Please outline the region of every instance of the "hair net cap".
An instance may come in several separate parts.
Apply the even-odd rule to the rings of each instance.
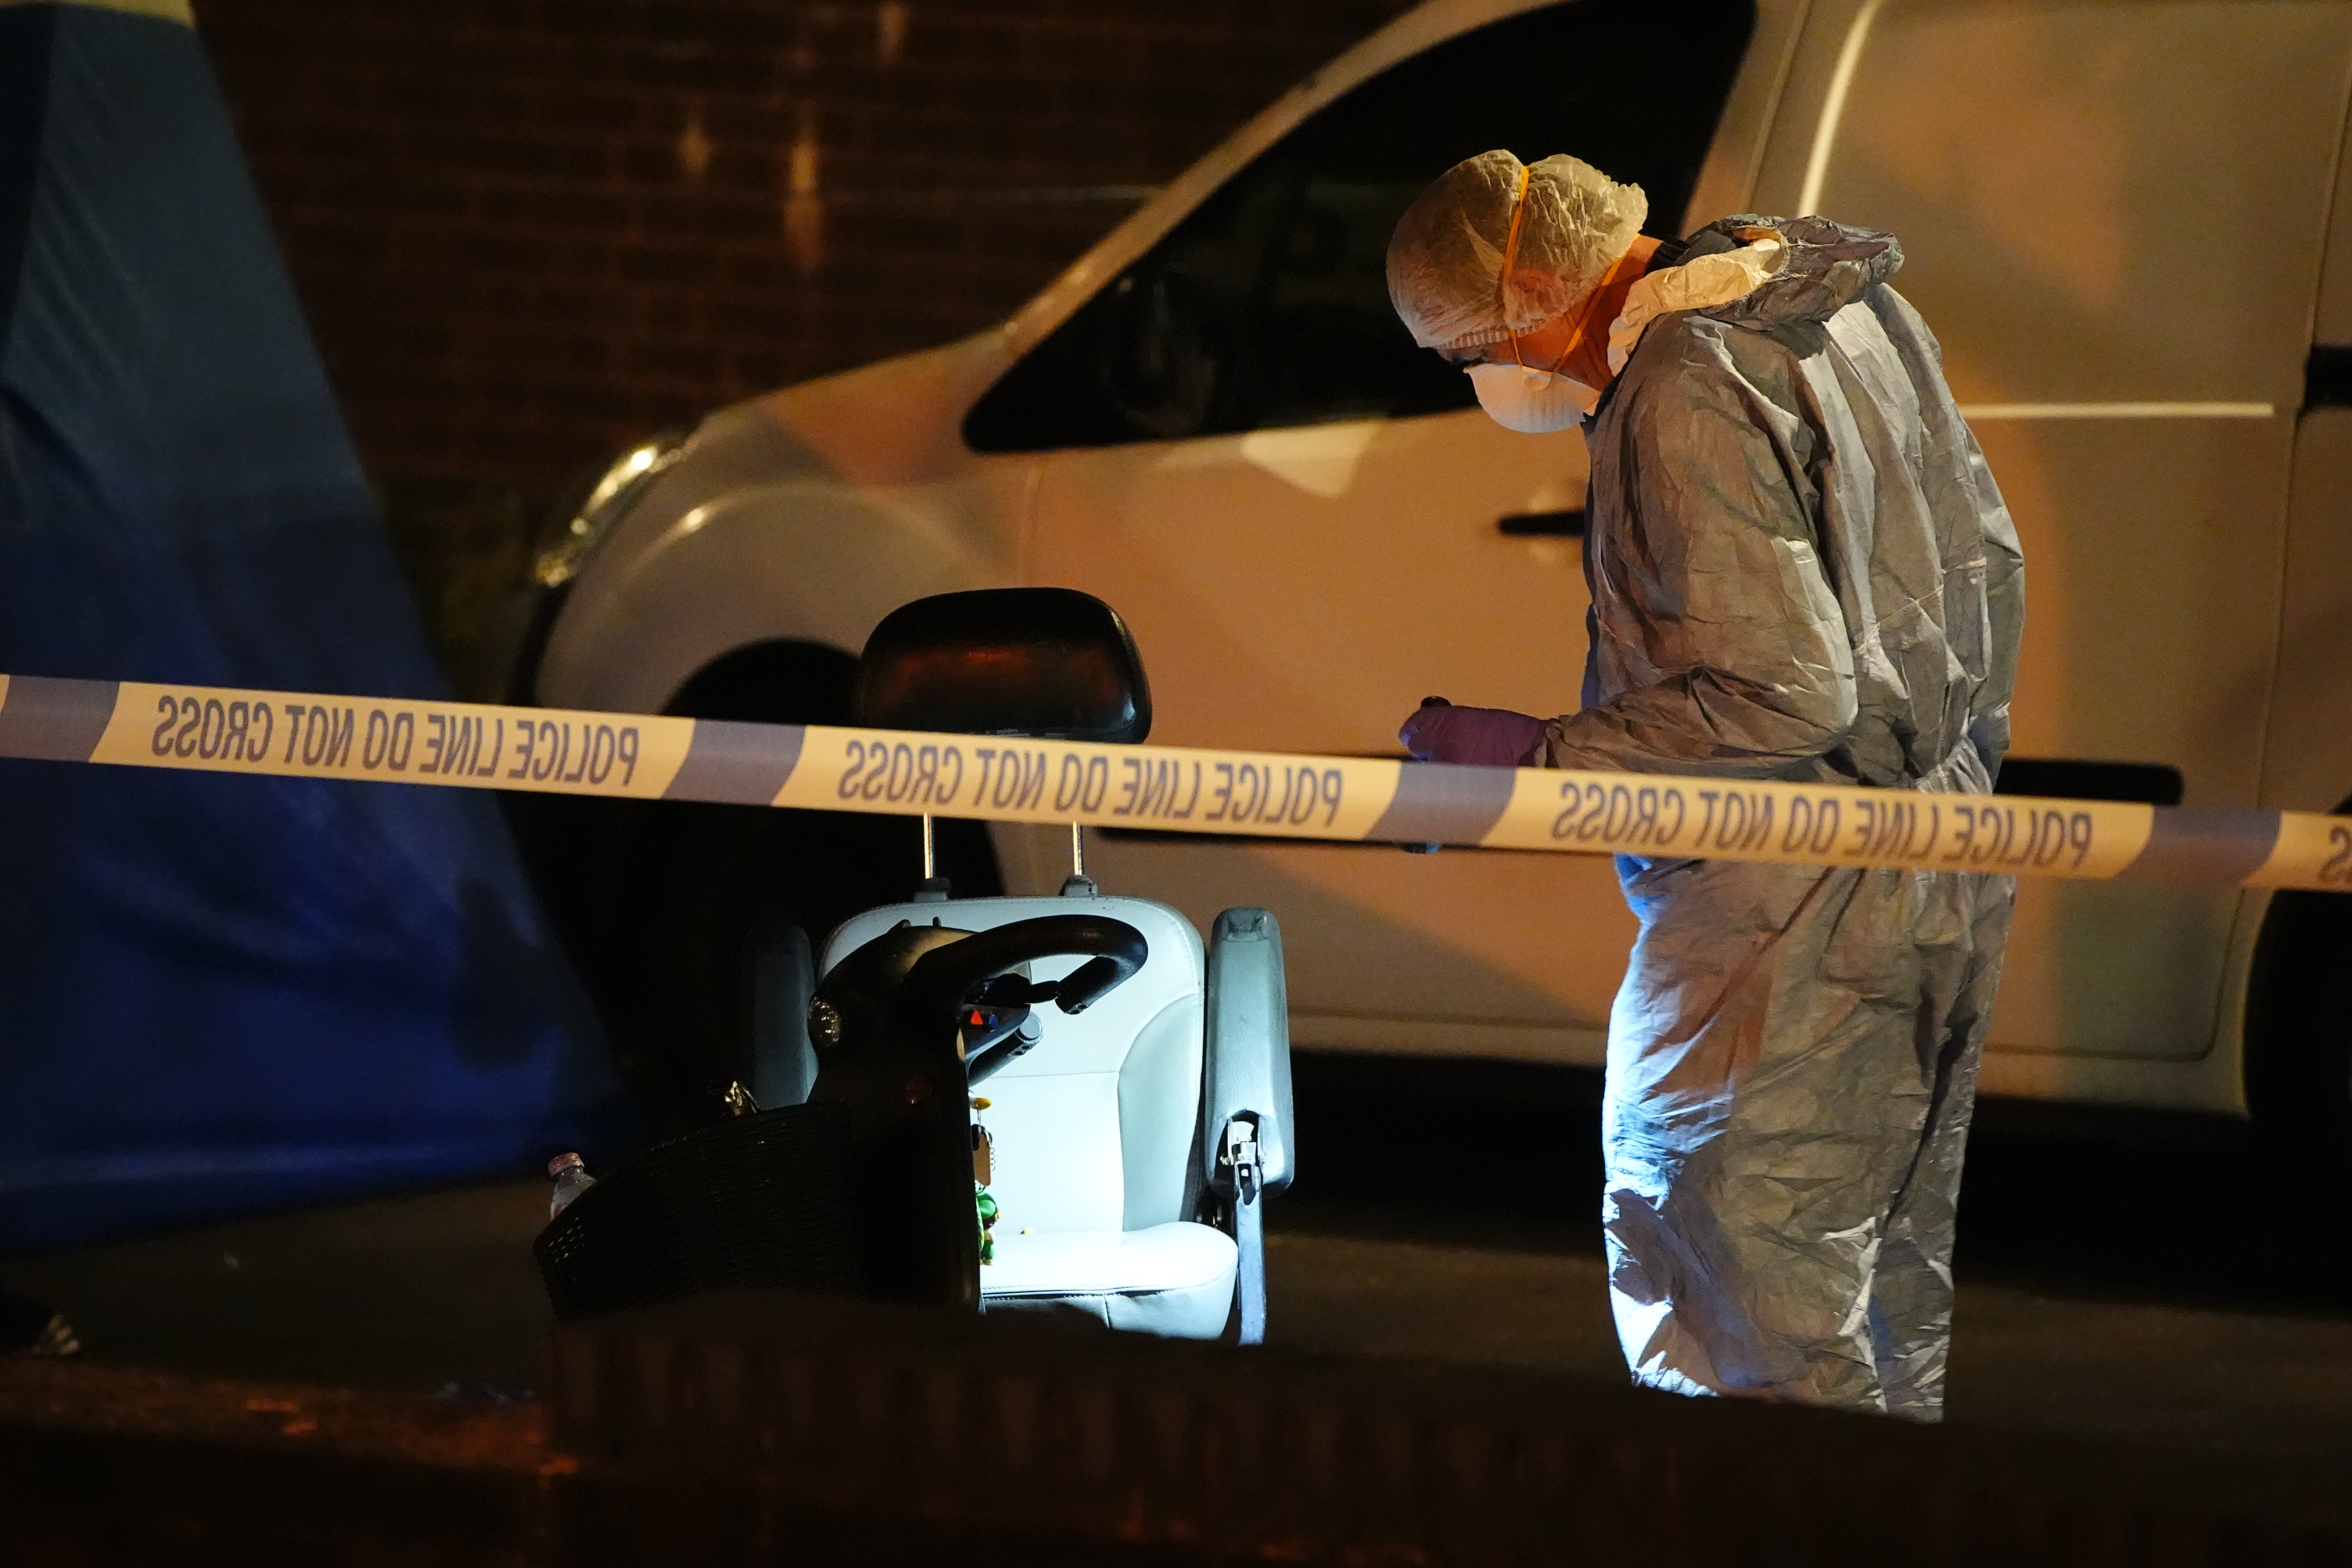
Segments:
[[[1646,196],[1638,185],[1620,184],[1575,157],[1559,153],[1527,166],[1508,152],[1496,149],[1456,164],[1415,200],[1397,225],[1387,252],[1387,279],[1392,304],[1420,346],[1438,349],[1474,346],[1527,331],[1576,309],[1593,292],[1609,268],[1633,246],[1647,216]],[[1516,242],[1511,235],[1515,208],[1519,221]]]

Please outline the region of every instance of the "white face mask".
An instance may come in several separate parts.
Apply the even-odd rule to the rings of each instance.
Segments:
[[[1583,384],[1562,374],[1524,367],[1518,364],[1482,363],[1466,367],[1480,405],[1499,426],[1524,434],[1547,434],[1570,428],[1598,405],[1598,394]]]

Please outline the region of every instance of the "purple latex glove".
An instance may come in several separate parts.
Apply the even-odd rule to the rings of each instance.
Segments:
[[[1398,737],[1415,760],[1491,766],[1527,766],[1538,763],[1547,728],[1547,721],[1508,710],[1455,706],[1432,699],[1404,723]]]

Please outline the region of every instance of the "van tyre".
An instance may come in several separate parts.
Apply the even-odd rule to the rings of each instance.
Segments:
[[[2246,1089],[2250,1110],[2265,1146],[2287,1162],[2336,1187],[2344,1182],[2347,1155],[2352,1155],[2352,1012],[2345,1008],[2338,976],[2352,952],[2352,895],[2285,889],[2273,895],[2257,944],[2249,980],[2245,1036]]]

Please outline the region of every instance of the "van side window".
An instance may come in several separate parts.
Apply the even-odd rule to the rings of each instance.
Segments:
[[[974,451],[1013,452],[1183,438],[1379,416],[1402,416],[1464,409],[1475,402],[1467,376],[1414,344],[1388,303],[1383,258],[1396,219],[1428,183],[1460,160],[1501,146],[1530,160],[1567,151],[1646,191],[1652,233],[1671,236],[1681,222],[1754,23],[1754,0],[1699,0],[1669,7],[1650,0],[1578,0],[1481,26],[1388,68],[1314,114],[1232,178],[1009,370],[970,412],[963,435]]]

